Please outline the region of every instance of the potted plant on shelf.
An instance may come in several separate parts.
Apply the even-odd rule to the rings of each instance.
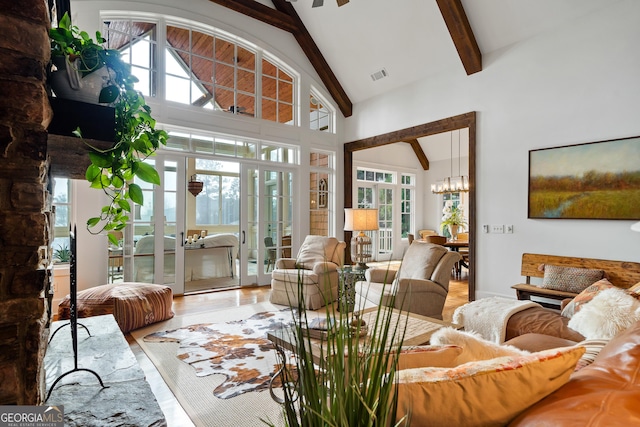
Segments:
[[[448,199],[445,203],[441,225],[441,230],[444,234],[445,227],[448,230],[450,235],[453,240],[456,240],[461,227],[465,227],[467,223],[464,216],[463,205],[461,204],[454,206],[452,201]]]
[[[130,65],[123,61],[119,51],[115,49],[105,49],[102,45],[105,41],[100,32],[96,32],[95,41],[87,33],[72,25],[69,17],[66,13],[57,27],[50,30],[51,50],[52,62],[62,64],[65,75],[74,74],[83,87],[86,80],[92,74],[100,77],[88,86],[99,86],[98,102],[110,104],[115,110],[115,132],[116,136],[113,147],[102,150],[88,144],[90,165],[87,169],[85,177],[91,183],[91,187],[102,190],[109,198],[109,204],[102,208],[99,216],[91,218],[87,221],[87,228],[93,234],[123,229],[129,219],[128,215],[132,212],[131,202],[142,205],[144,202],[143,193],[139,185],[132,182],[135,177],[155,185],[160,185],[160,177],[154,167],[144,161],[162,145],[166,145],[168,135],[165,131],[156,129],[156,122],[151,115],[150,107],[146,103],[141,93],[134,89],[134,85],[138,80],[131,72]],[[54,85],[56,73],[62,73],[59,69],[51,73],[50,82]],[[77,137],[83,138],[79,127],[74,133]],[[109,240],[117,245],[112,233],[108,233]],[[64,89],[59,93],[53,88],[57,96],[64,96]]]

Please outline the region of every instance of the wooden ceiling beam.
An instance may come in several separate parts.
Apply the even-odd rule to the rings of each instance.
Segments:
[[[295,32],[298,28],[291,16],[287,14],[269,7],[253,0],[208,0],[212,2],[248,16],[291,33]]]
[[[298,29],[292,33],[295,38],[316,71],[325,85],[340,109],[345,118],[352,116],[352,104],[345,91],[341,85],[301,20],[294,8],[292,4],[284,0],[272,0],[273,3],[277,10],[291,16]]]
[[[482,56],[476,40],[463,7],[460,0],[436,0],[442,15],[460,58],[468,76],[482,70]]]
[[[404,141],[411,145],[411,146],[422,167],[425,171],[429,170],[429,161],[420,144],[417,139],[409,139]]]
[[[290,3],[284,0],[272,0],[276,9],[273,9],[254,0],[208,0],[212,2],[289,32],[293,35],[340,109],[345,118],[352,115],[352,103],[341,85],[293,7]]]

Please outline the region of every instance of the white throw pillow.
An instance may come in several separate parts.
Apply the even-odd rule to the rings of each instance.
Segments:
[[[612,288],[599,292],[589,303],[584,305],[581,310],[573,315],[568,324],[569,327],[583,335],[587,339],[610,339],[640,319],[640,302],[628,293],[621,289],[616,288]]]
[[[486,360],[506,356],[521,356],[530,354],[528,351],[522,350],[510,345],[498,344],[483,338],[478,334],[470,331],[460,331],[450,327],[440,329],[431,336],[430,341],[430,345],[454,345],[462,348],[462,352],[458,357],[456,361],[457,365],[473,361]]]

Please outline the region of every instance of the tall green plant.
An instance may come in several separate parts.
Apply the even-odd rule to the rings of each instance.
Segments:
[[[299,288],[297,306],[301,308],[294,312],[295,324],[292,331],[295,339],[295,364],[291,365],[286,357],[281,360],[284,367],[283,376],[292,382],[283,381],[284,402],[283,407],[286,425],[292,427],[393,426],[409,425],[409,415],[399,416],[397,406],[396,370],[407,323],[399,321],[403,317],[407,318],[408,312],[400,312],[394,317],[392,309],[394,301],[390,301],[390,306],[378,305],[374,322],[362,327],[357,312],[348,312],[347,302],[341,299],[339,303],[339,312],[334,312],[332,304],[325,304],[325,315],[329,323],[333,325],[320,347],[319,357],[315,358],[311,350],[314,344],[305,330],[310,323],[305,309],[301,274],[297,281]],[[360,338],[361,330],[366,327],[368,338]]]
[[[116,138],[114,146],[110,149],[102,150],[87,143],[90,149],[89,156],[91,163],[86,172],[85,177],[91,183],[90,187],[102,190],[109,197],[109,204],[102,208],[99,216],[90,218],[87,222],[87,229],[93,234],[114,230],[121,230],[125,227],[132,209],[131,202],[142,205],[144,201],[143,192],[139,185],[133,183],[134,177],[155,185],[160,185],[160,177],[154,167],[144,161],[162,145],[166,145],[168,135],[165,131],[156,129],[156,122],[151,115],[151,110],[141,93],[134,88],[137,78],[131,74],[130,65],[124,62],[119,51],[114,49],[105,49],[102,45],[105,41],[100,32],[96,32],[95,41],[87,33],[72,25],[69,17],[66,13],[57,27],[50,30],[51,48],[52,56],[65,55],[83,76],[105,66],[110,70],[110,82],[101,90],[99,102],[110,103],[115,109],[115,130]],[[79,128],[73,133],[79,137],[83,137]],[[108,238],[117,245],[112,234]]]

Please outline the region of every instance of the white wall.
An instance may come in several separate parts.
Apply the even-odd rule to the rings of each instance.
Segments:
[[[613,3],[610,7],[571,23],[562,29],[537,36],[526,41],[483,56],[483,71],[468,77],[461,66],[440,76],[409,85],[392,93],[370,99],[354,106],[354,115],[346,120],[345,141],[351,141],[471,111],[478,111],[476,159],[477,173],[477,227],[480,232],[482,224],[514,224],[514,234],[477,234],[477,298],[493,295],[514,296],[510,286],[521,281],[520,262],[522,253],[529,252],[584,257],[638,261],[640,250],[640,234],[628,230],[633,221],[574,220],[527,220],[528,150],[640,135],[640,51],[637,46],[640,35],[640,1],[630,0]],[[402,110],[392,107],[403,104]]]

